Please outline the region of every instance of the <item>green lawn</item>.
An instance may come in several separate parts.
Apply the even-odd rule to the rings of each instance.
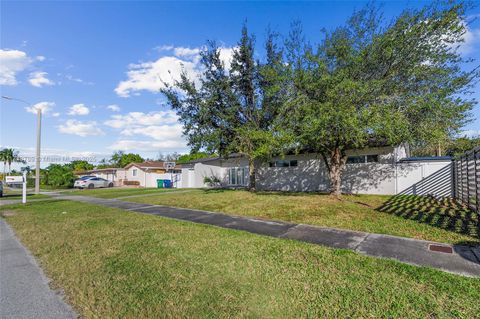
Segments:
[[[103,188],[99,189],[87,189],[73,190],[67,193],[69,195],[80,195],[97,197],[102,198],[116,198],[126,196],[133,196],[151,194],[170,192],[178,191],[180,189],[172,188],[167,189],[147,188]]]
[[[260,236],[240,231],[224,229],[81,203],[59,201],[49,203],[39,202],[4,210],[7,221],[37,258],[53,281],[53,285],[64,289],[67,299],[84,318],[235,318],[239,317],[262,318],[360,318],[478,318],[478,302],[480,298],[480,279],[465,278],[431,269],[407,265],[388,260],[371,258],[348,251],[331,249],[299,242]]]
[[[128,201],[198,209],[238,215],[243,215],[294,222],[393,235],[450,243],[478,242],[480,229],[476,215],[448,201],[438,201],[424,197],[410,196],[400,196],[396,197],[372,195],[354,195],[344,196],[339,200],[328,195],[303,193],[270,193],[261,192],[255,193],[239,190],[197,190],[192,192],[182,193],[174,193],[166,195],[129,198]]]
[[[3,195],[0,199],[1,200],[21,200],[22,198],[22,190],[20,189],[13,189],[5,187],[3,191]],[[33,194],[32,191],[27,191],[27,201],[30,199],[39,199],[48,198],[49,196],[42,194]]]

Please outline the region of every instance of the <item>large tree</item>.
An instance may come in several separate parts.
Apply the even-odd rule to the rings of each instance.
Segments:
[[[42,182],[46,185],[57,187],[72,187],[74,183],[75,177],[71,164],[50,164],[43,172]]]
[[[77,160],[70,162],[70,164],[69,164],[72,168],[74,172],[79,172],[91,170],[94,168],[94,165],[84,160]]]
[[[322,155],[329,172],[331,193],[339,195],[341,191],[341,176],[347,160],[347,150],[365,148],[370,146],[439,139],[457,132],[466,122],[474,101],[469,99],[467,94],[474,78],[478,75],[477,70],[465,71],[462,67],[464,61],[457,50],[458,44],[462,42],[466,31],[465,6],[461,4],[436,4],[417,10],[406,10],[389,24],[385,25],[381,15],[375,6],[371,5],[355,13],[345,25],[325,34],[324,39],[315,50],[308,49],[298,54],[292,53],[294,64],[290,64],[292,77],[291,99],[286,105],[286,120],[291,133],[298,139],[295,145],[302,149],[316,152]]]
[[[113,153],[110,159],[110,164],[114,167],[124,167],[129,164],[132,163],[140,163],[144,162],[144,160],[139,154],[131,153],[126,153],[122,151],[118,151]]]
[[[249,190],[255,190],[256,171],[259,162],[271,156],[279,146],[280,134],[275,130],[276,116],[280,97],[281,85],[277,82],[281,81],[280,73],[282,68],[281,53],[275,45],[275,36],[269,32],[266,43],[267,57],[264,65],[254,59],[255,39],[244,26],[242,30],[241,37],[234,51],[230,69],[226,68],[220,56],[220,50],[214,42],[208,42],[207,47],[201,54],[202,73],[198,83],[193,79],[188,78],[186,73],[182,74],[181,79],[172,86],[167,85],[162,91],[166,97],[171,107],[176,110],[184,127],[184,132],[193,151],[204,150],[209,153],[216,153],[227,158],[232,153],[239,153],[245,156],[249,162]]]

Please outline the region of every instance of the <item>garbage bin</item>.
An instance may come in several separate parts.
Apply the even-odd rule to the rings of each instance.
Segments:
[[[171,180],[164,180],[164,187],[166,188],[170,188],[172,187],[172,183]]]
[[[164,185],[164,180],[162,179],[157,179],[157,188],[162,188],[166,187]]]

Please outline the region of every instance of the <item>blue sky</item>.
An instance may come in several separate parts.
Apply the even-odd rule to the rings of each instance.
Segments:
[[[364,5],[363,1],[321,2],[67,2],[22,2],[1,1],[0,82],[1,94],[21,99],[44,109],[42,147],[44,156],[83,157],[100,159],[119,149],[139,153],[146,157],[156,158],[159,153],[188,152],[175,114],[164,105],[161,95],[156,92],[161,84],[160,78],[166,80],[178,73],[181,61],[190,72],[195,73],[198,61],[198,49],[209,39],[215,40],[223,46],[222,55],[226,62],[239,37],[241,25],[246,18],[250,30],[256,34],[259,50],[267,26],[286,35],[291,22],[297,19],[302,21],[306,36],[312,43],[321,40],[321,28],[332,28],[343,23],[355,9]],[[2,99],[0,103],[0,146],[14,147],[26,156],[34,154],[36,116],[21,103]],[[462,51],[466,56],[478,59],[480,55],[480,22],[471,23]],[[423,5],[427,2],[385,2],[384,7],[385,17],[390,18],[400,13],[404,7]],[[464,129],[469,133],[480,132],[480,110],[478,105],[473,113],[475,120]],[[476,8],[468,13],[472,16],[480,14],[480,10]],[[480,98],[480,86],[476,86],[474,95]]]

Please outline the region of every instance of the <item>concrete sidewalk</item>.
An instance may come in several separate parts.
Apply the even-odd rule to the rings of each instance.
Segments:
[[[229,215],[205,211],[144,204],[124,201],[113,199],[105,199],[83,196],[59,195],[54,197],[128,210],[146,214],[156,215],[191,222],[212,225],[225,228],[241,230],[253,233],[275,237],[296,240],[335,248],[348,249],[370,256],[392,259],[413,265],[433,267],[444,271],[467,276],[480,277],[480,246],[472,247],[460,245],[452,245],[400,237],[337,229],[290,223]],[[435,251],[436,248],[440,250],[451,250],[451,252],[443,252]]]
[[[78,317],[71,308],[63,301],[61,296],[56,293],[49,287],[47,279],[33,258],[18,240],[13,232],[3,219],[0,218],[0,318],[45,319],[52,319],[57,318],[61,319]]]

